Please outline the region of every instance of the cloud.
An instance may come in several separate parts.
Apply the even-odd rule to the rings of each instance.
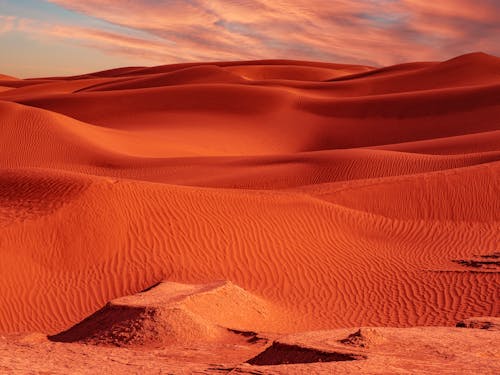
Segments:
[[[0,15],[0,34],[6,33],[15,29],[16,23],[16,17],[14,16],[6,16]]]
[[[469,0],[442,0],[438,1],[418,0],[341,0],[337,1],[311,0],[146,0],[127,1],[117,0],[98,1],[50,0],[50,2],[141,34],[135,37],[125,32],[65,25],[38,24],[39,32],[57,38],[77,40],[79,43],[109,52],[141,57],[166,63],[183,61],[281,58],[354,62],[375,65],[385,65],[410,60],[436,60],[475,50],[500,54],[500,2],[496,0],[475,1]],[[13,29],[12,21],[0,19],[0,31]]]

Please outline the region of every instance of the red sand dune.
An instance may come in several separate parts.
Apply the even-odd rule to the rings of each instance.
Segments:
[[[500,249],[500,58],[478,53],[461,56],[445,62],[415,63],[383,68],[280,60],[268,61],[169,65],[151,68],[123,68],[79,76],[21,80],[0,75],[0,316],[0,331],[60,333],[99,310],[107,301],[143,290],[163,280],[191,284],[209,284],[226,279],[244,289],[249,296],[273,305],[272,312],[248,322],[244,329],[284,333],[355,326],[394,326],[451,325],[470,316],[496,316],[500,315],[498,253]],[[231,293],[216,303],[235,303]]]

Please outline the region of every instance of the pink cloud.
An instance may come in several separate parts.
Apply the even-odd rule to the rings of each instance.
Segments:
[[[16,20],[17,20],[15,16],[6,16],[0,15],[0,34],[9,32],[10,31],[14,30],[14,29],[16,25]]]
[[[204,60],[222,60],[280,58],[339,61],[386,65],[407,60],[436,60],[475,50],[500,54],[500,47],[497,41],[500,36],[500,3],[495,0],[480,1],[458,0],[429,1],[425,0],[362,0],[358,1],[342,0],[331,2],[320,0],[203,0],[182,1],[178,0],[96,1],[49,0],[56,4],[144,34],[143,38],[103,30],[59,25],[46,25],[41,28],[43,33],[59,38],[70,38],[111,53],[138,55],[154,61],[170,62]]]
[[[95,48],[112,53],[115,53],[143,58],[158,62],[191,60],[194,61],[207,58],[203,53],[203,48],[195,52],[188,48],[169,43],[157,38],[144,38],[93,28],[75,26],[64,24],[55,24],[43,22],[34,19],[18,18],[13,17],[13,21],[9,24],[8,31],[16,31],[23,32],[29,35],[34,39],[45,40],[60,40],[75,41],[84,46]],[[228,59],[237,59],[235,54],[221,54]]]

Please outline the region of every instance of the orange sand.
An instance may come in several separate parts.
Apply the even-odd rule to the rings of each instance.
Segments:
[[[226,279],[281,312],[248,322],[247,329],[286,333],[354,326],[394,326],[451,325],[469,316],[500,316],[498,266],[484,261],[498,258],[500,241],[500,59],[483,54],[469,54],[445,62],[405,64],[381,69],[359,66],[289,61],[267,61],[178,65],[149,68],[126,68],[74,77],[20,80],[0,75],[0,332],[29,332],[60,333],[100,309],[107,301],[143,290],[162,280],[191,284],[207,284]]]

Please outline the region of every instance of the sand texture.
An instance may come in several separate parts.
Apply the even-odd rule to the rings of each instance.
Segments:
[[[23,370],[23,358],[49,351],[60,353],[60,373],[75,360],[75,373],[92,369],[86,358],[130,357],[130,373],[160,369],[183,374],[182,358],[189,362],[191,371],[208,371],[210,363],[219,363],[220,373],[315,373],[383,373],[384,366],[403,372],[416,360],[415,371],[432,374],[448,354],[450,373],[473,373],[475,366],[498,363],[498,325],[481,323],[480,317],[500,317],[500,58],[476,52],[442,62],[409,63],[384,68],[282,60],[169,65],[149,68],[123,68],[77,76],[21,79],[0,75],[0,334],[0,371]],[[127,372],[125,363],[102,364],[115,373]],[[415,358],[402,350],[406,342],[423,356]],[[151,367],[151,357],[166,356],[160,367]],[[285,365],[293,356],[311,364]],[[34,365],[38,371],[48,371],[43,362]],[[190,355],[178,348],[197,347]],[[222,358],[233,364],[224,371]]]

